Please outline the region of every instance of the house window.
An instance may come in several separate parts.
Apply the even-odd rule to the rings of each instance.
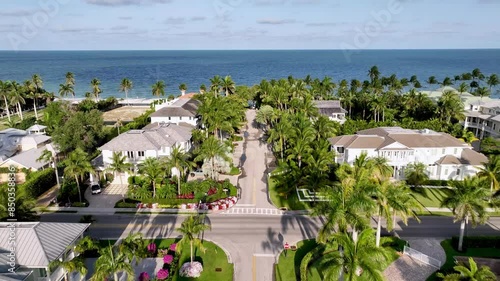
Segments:
[[[445,173],[443,174],[448,175],[448,169],[446,167],[445,172]]]
[[[169,122],[171,119],[171,117],[168,117]]]
[[[446,149],[444,147],[442,150],[442,154],[446,154]]]
[[[340,153],[344,153],[344,147],[337,147],[337,152]]]
[[[454,154],[457,154],[458,152],[458,148],[454,148]]]
[[[179,120],[182,120],[182,117],[179,117]]]
[[[143,151],[138,151],[138,157],[144,157],[145,156],[145,152]]]
[[[493,124],[493,130],[497,129],[496,128],[496,124]]]
[[[132,151],[127,151],[127,157],[130,158],[134,158],[134,152]]]
[[[456,171],[457,175],[460,175],[461,170],[459,169],[457,169],[457,173]]]

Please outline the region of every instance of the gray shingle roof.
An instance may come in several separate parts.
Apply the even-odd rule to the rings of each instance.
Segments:
[[[320,100],[315,100],[314,102],[320,114],[323,115],[330,116],[335,113],[347,113],[347,111],[342,108],[339,100],[324,100],[318,101]]]
[[[194,117],[197,115],[197,111],[200,101],[193,99],[179,99],[171,105],[160,109],[149,116],[154,117],[174,117],[178,116],[185,117]]]
[[[50,262],[60,257],[67,249],[71,245],[80,237],[90,224],[72,223],[60,223],[35,222],[31,223],[15,223],[16,253],[17,264],[25,267],[34,268],[40,268],[47,267]],[[0,223],[0,260],[3,264],[10,247],[8,238],[11,232],[9,227],[9,223]]]
[[[169,123],[156,124],[157,125],[148,125],[144,130],[132,130],[121,134],[99,148],[100,150],[121,151],[135,151],[158,150],[164,147],[171,147],[176,143],[189,141],[191,138],[191,134],[192,128],[177,125]]]
[[[10,158],[5,160],[2,164],[10,161],[18,164],[26,168],[30,168],[37,169],[37,170],[47,165],[49,163],[46,161],[37,161],[40,157],[45,149],[49,149],[50,150],[48,146],[44,146],[39,148],[34,148],[17,154]]]

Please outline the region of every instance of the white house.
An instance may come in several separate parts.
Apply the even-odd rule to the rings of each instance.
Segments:
[[[0,131],[0,167],[8,167],[13,165],[19,168],[26,168],[34,171],[39,170],[47,166],[49,163],[45,161],[36,161],[46,149],[54,153],[58,153],[58,150],[51,144],[51,137],[44,135],[44,126],[36,125],[25,131],[11,128]]]
[[[169,156],[173,147],[179,147],[186,151],[190,151],[192,147],[191,138],[192,127],[188,126],[183,126],[170,123],[153,123],[140,130],[132,130],[121,134],[99,148],[102,152],[102,159],[94,161],[94,165],[106,168],[112,161],[112,156],[114,152],[118,152],[126,156],[126,161],[135,165],[139,164],[147,158],[150,157],[158,158],[164,156]]]
[[[487,102],[479,102],[470,106],[470,108],[466,112],[466,120],[462,123],[465,129],[468,129],[475,133],[476,136],[481,139],[490,136],[496,138],[500,138],[500,100],[496,99],[497,100],[491,100]]]
[[[198,126],[199,118],[197,112],[198,107],[200,103],[198,100],[192,99],[187,96],[182,96],[175,101],[169,105],[157,107],[157,111],[150,115],[151,119],[151,123],[162,123],[160,122],[178,124],[185,123],[194,126]]]
[[[315,100],[314,102],[320,114],[328,117],[330,120],[338,122],[342,125],[345,121],[345,115],[347,111],[341,107],[340,101],[336,100]]]
[[[73,223],[26,222],[14,222],[12,223],[0,223],[0,280],[20,280],[59,281],[64,278],[65,270],[61,267],[51,269],[49,265],[53,260],[70,260],[76,257],[72,247],[83,237],[84,232],[91,224]],[[15,237],[14,263],[12,260],[10,237]]]
[[[397,127],[382,127],[359,131],[356,135],[346,135],[329,139],[336,154],[335,159],[337,164],[346,163],[352,165],[357,157],[363,153],[367,153],[368,157],[385,157],[394,170],[393,177],[397,179],[404,179],[404,172],[408,164],[418,162],[426,164],[429,178],[437,180],[459,180],[465,177],[475,175],[483,164],[488,161],[487,157],[480,153],[473,151],[471,146],[445,133],[435,132],[427,129],[421,130],[410,130]]]

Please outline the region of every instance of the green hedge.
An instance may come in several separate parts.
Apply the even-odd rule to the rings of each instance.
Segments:
[[[495,248],[500,249],[500,236],[465,236],[463,242],[463,247],[464,249],[471,248]],[[458,245],[459,237],[457,236],[453,236],[452,239],[452,246],[456,249],[458,249]]]
[[[423,183],[423,185],[438,186],[449,186],[449,181],[445,180],[427,180],[427,181]]]
[[[36,198],[51,188],[56,184],[55,172],[53,168],[49,168],[44,170],[36,172],[31,173],[28,180],[22,185],[25,189],[28,195],[32,198]]]

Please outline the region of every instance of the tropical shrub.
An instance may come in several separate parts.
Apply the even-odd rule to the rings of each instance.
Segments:
[[[150,281],[150,277],[148,273],[147,272],[143,272],[139,275],[139,279],[137,280],[142,281]]]
[[[196,261],[194,262],[189,262],[185,263],[181,266],[180,273],[179,273],[181,277],[196,278],[200,277],[202,270],[203,272],[203,267],[201,263]]]
[[[29,178],[23,185],[26,191],[28,196],[32,198],[36,198],[51,188],[56,184],[56,180],[54,170],[52,167],[47,169],[30,174]]]
[[[163,256],[163,262],[166,264],[171,264],[174,258],[174,256],[170,255],[167,255]]]

